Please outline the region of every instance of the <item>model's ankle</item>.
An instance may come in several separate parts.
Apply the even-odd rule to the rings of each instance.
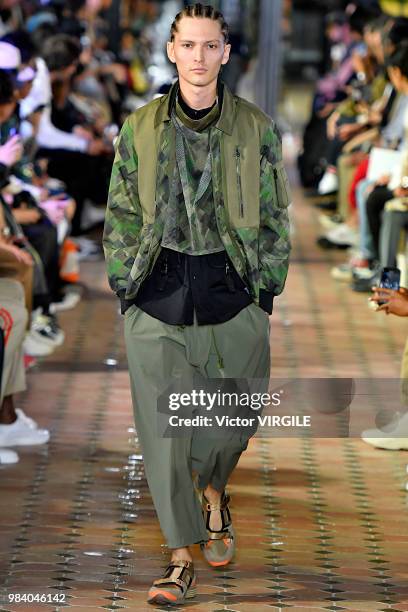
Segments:
[[[205,490],[204,489],[204,494],[207,500],[211,503],[216,503],[220,501],[222,494],[222,493],[214,488],[210,485],[209,484]]]
[[[192,562],[193,560],[191,553],[188,547],[183,547],[185,548],[174,549],[172,550],[171,561],[188,561]]]

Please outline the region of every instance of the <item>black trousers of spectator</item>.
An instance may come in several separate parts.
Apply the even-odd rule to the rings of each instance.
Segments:
[[[370,230],[373,238],[373,243],[376,255],[376,259],[379,259],[379,249],[382,215],[386,202],[394,197],[393,192],[386,187],[376,187],[367,198],[366,205],[367,216]]]
[[[85,200],[89,199],[96,204],[106,204],[113,158],[105,156],[91,156],[84,153],[59,149],[52,149],[40,148],[36,157],[49,159],[48,172],[51,177],[58,178],[66,184],[68,194],[75,199],[77,206],[72,223],[72,235],[80,234],[82,212]]]
[[[329,141],[329,145],[327,157],[327,161],[329,165],[336,166],[338,159],[342,153],[344,147],[347,141],[345,140],[341,140],[337,135],[335,138]],[[352,124],[356,122],[351,118],[347,117],[342,117],[337,123],[337,127],[344,125]]]
[[[48,290],[48,296],[37,296],[34,306],[46,307],[51,302],[59,301],[61,298],[61,281],[59,273],[59,248],[56,228],[47,220],[43,220],[38,223],[23,226],[24,233],[40,257],[42,263]]]

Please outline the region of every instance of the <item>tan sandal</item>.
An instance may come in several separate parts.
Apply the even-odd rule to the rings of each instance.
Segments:
[[[149,591],[147,602],[151,604],[170,605],[177,605],[184,602],[187,599],[193,598],[196,594],[196,580],[193,562],[180,560],[170,562],[165,571],[163,577],[154,581]],[[181,568],[177,577],[172,576],[175,568]]]
[[[204,494],[201,495],[203,514],[209,539],[207,543],[201,544],[201,549],[208,563],[213,567],[219,567],[227,565],[231,561],[235,551],[235,537],[229,508],[230,496],[223,493],[219,504],[210,504]],[[212,530],[210,527],[211,512],[219,511],[221,515],[222,526],[220,530]]]

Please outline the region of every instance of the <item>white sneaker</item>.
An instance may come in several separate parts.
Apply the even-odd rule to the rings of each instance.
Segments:
[[[13,464],[18,463],[19,459],[19,458],[16,452],[12,450],[1,448],[0,449],[0,465],[9,465]]]
[[[317,192],[318,190],[319,195],[327,195],[338,191],[338,177],[336,173],[332,172],[326,171],[323,176],[318,185]]]
[[[44,429],[34,429],[23,420],[18,418],[15,422],[9,425],[0,424],[0,447],[35,445],[41,445],[47,443],[49,439],[49,431]]]
[[[373,269],[369,267],[363,268],[365,267],[360,267],[362,268],[353,268],[353,277],[358,279],[367,280],[368,280],[375,277],[378,273],[378,269]]]
[[[352,255],[347,263],[341,264],[336,266],[331,269],[331,277],[336,280],[345,281],[351,281],[353,278],[353,271],[358,270],[356,271],[368,269],[368,262],[358,252]]]
[[[24,353],[32,357],[42,357],[50,355],[53,351],[55,347],[48,346],[41,340],[31,331],[26,335],[23,344]]]
[[[36,316],[33,321],[31,327],[31,332],[37,340],[42,341],[48,346],[55,347],[62,345],[65,339],[65,335],[56,322],[50,317],[42,314]]]
[[[408,412],[402,416],[394,427],[387,426],[387,431],[376,429],[371,429],[363,431],[361,436],[363,441],[375,447],[383,449],[394,450],[408,450]]]
[[[16,408],[15,411],[17,415],[17,419],[21,421],[21,422],[25,422],[28,427],[32,429],[38,429],[38,425],[35,420],[27,416],[21,408]]]
[[[326,238],[330,241],[335,244],[342,245],[358,245],[358,233],[354,230],[350,228],[347,224],[343,223],[336,227],[326,233]]]
[[[52,303],[50,306],[50,311],[53,315],[56,312],[69,310],[75,308],[82,298],[78,292],[67,292],[61,302]]]
[[[103,222],[105,218],[106,208],[97,207],[88,200],[86,200],[85,205],[82,212],[81,219],[81,230],[86,231],[94,226]]]
[[[101,248],[95,241],[85,237],[82,236],[74,238],[74,242],[78,248],[77,255],[79,261],[86,260],[96,260],[101,258],[102,254]]]
[[[331,272],[330,273],[332,278],[336,280],[343,281],[347,282],[352,280],[352,268],[350,263],[344,263],[331,268]]]
[[[318,217],[319,224],[326,230],[328,231],[332,229],[337,228],[343,221],[341,217],[337,214],[333,215],[329,215],[321,213]]]

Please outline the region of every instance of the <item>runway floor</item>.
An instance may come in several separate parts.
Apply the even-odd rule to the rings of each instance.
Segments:
[[[29,392],[19,401],[24,410],[53,432],[48,447],[21,449],[19,465],[0,469],[0,561],[1,611],[60,609],[70,607],[79,610],[152,610],[144,601],[151,582],[160,575],[167,556],[144,477],[142,461],[132,425],[132,413],[122,334],[122,321],[105,279],[102,261],[83,264],[83,279],[87,287],[83,302],[74,310],[60,315],[67,337],[65,344],[28,374]],[[197,598],[183,607],[199,612],[285,610],[351,610],[355,611],[408,610],[408,509],[406,489],[408,453],[374,450],[357,438],[334,439],[320,438],[253,438],[231,480],[232,511],[238,537],[238,551],[235,561],[223,571],[207,568],[197,548],[195,554],[199,585]],[[406,321],[373,313],[367,307],[367,295],[356,294],[328,276],[331,265],[344,259],[342,253],[322,252],[315,245],[318,211],[297,192],[294,210],[294,247],[287,289],[277,301],[272,320],[272,375],[276,377],[323,377],[338,376],[396,378],[406,334]],[[50,603],[10,603],[10,596],[27,594],[55,597]]]

